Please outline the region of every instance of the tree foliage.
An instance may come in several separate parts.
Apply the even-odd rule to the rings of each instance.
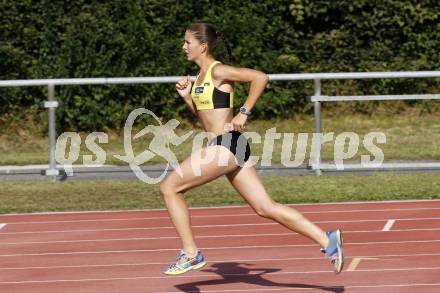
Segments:
[[[211,22],[223,31],[233,48],[233,54],[239,61],[235,65],[255,68],[271,73],[397,71],[440,70],[440,56],[437,51],[440,46],[440,4],[435,0],[374,0],[332,1],[328,0],[228,1],[173,1],[169,0],[95,1],[4,0],[0,2],[0,80],[19,79],[153,76],[196,74],[197,68],[185,60],[181,48],[184,31],[189,24],[199,20]],[[57,88],[57,98],[64,104],[57,112],[63,129],[77,129],[118,128],[122,126],[128,113],[135,107],[145,107],[166,118],[174,116],[188,116],[189,112],[174,91],[174,85],[66,86]],[[273,82],[253,112],[258,117],[288,116],[311,109],[304,98],[312,93],[311,83]],[[361,81],[330,82],[324,83],[324,93],[331,94],[421,93],[438,90],[438,81],[412,80]],[[19,112],[26,108],[37,108],[45,98],[45,89],[31,88],[4,88],[0,90],[0,114]],[[246,99],[246,85],[237,88],[237,106]],[[374,111],[374,102],[350,110]],[[220,48],[219,59],[228,63],[224,48]]]

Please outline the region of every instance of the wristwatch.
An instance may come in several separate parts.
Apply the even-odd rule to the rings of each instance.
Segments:
[[[239,111],[241,111],[239,112],[248,116],[252,113],[247,109],[247,108],[243,106],[244,107],[241,107]]]

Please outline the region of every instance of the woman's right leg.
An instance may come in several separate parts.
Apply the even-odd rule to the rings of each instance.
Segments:
[[[171,219],[181,239],[182,244],[182,248],[186,255],[191,258],[195,256],[197,252],[197,247],[195,243],[191,226],[190,217],[189,212],[183,194],[187,190],[211,181],[221,176],[234,171],[237,167],[233,154],[227,149],[221,146],[210,146],[194,153],[188,158],[180,164],[180,172],[174,171],[164,180],[160,186],[160,191]],[[227,164],[219,165],[219,158],[227,158]],[[209,162],[205,163],[206,158],[210,158]]]
[[[310,238],[324,248],[328,246],[328,239],[326,233],[306,218],[298,211],[290,207],[274,202],[273,200],[267,192],[260,179],[257,172],[254,167],[248,163],[244,167],[228,174],[227,175],[228,180],[238,192],[260,216],[269,218],[283,225],[291,230]]]
[[[234,187],[240,194],[260,216],[272,219],[292,230],[309,238],[320,244],[321,247],[326,249],[326,255],[330,257],[336,273],[340,273],[344,264],[344,257],[342,245],[342,235],[340,230],[333,231],[329,234],[327,234],[317,226],[307,219],[301,213],[290,207],[279,204],[273,201],[265,189],[254,167],[245,165],[244,167],[227,175],[227,177]]]

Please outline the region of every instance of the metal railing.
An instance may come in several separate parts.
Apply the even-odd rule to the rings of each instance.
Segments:
[[[334,165],[322,163],[321,154],[322,150],[321,143],[322,126],[321,117],[321,102],[344,101],[390,100],[425,99],[440,99],[440,94],[398,95],[380,95],[348,96],[328,96],[322,95],[321,88],[321,81],[328,80],[367,79],[414,78],[440,78],[440,71],[420,71],[416,72],[378,72],[356,73],[319,73],[297,74],[269,74],[269,81],[289,81],[314,80],[314,94],[310,97],[310,101],[314,103],[315,126],[316,142],[316,146],[312,154],[314,159],[311,166],[318,176],[322,170],[331,170],[336,169]],[[55,112],[59,104],[55,99],[55,86],[80,85],[99,85],[122,84],[140,84],[175,83],[183,77],[179,76],[166,76],[162,77],[113,78],[85,78],[63,79],[16,80],[0,80],[0,87],[48,86],[48,101],[44,102],[44,107],[48,109],[49,121],[49,169],[44,171],[46,176],[56,176],[60,173],[56,166],[55,154],[56,138],[56,125]],[[391,163],[383,164],[383,168],[440,168],[440,163]],[[369,168],[361,165],[352,165],[347,168]],[[192,77],[193,82],[196,78]]]

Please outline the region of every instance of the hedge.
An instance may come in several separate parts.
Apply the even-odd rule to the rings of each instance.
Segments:
[[[186,26],[195,21],[207,21],[216,25],[227,37],[233,48],[233,54],[238,60],[234,65],[259,69],[270,73],[398,71],[440,70],[440,3],[436,0],[383,0],[323,1],[301,0],[257,1],[253,0],[227,1],[116,0],[112,1],[15,1],[0,1],[0,35],[0,80],[15,79],[155,76],[197,74],[197,67],[185,60],[181,47]],[[189,117],[190,113],[175,92],[173,85],[68,86],[57,88],[57,98],[64,103],[57,115],[62,129],[84,130],[122,127],[129,112],[136,107],[146,107],[162,117]],[[312,93],[312,84],[305,82],[273,82],[253,112],[256,118],[287,117],[311,110],[305,98]],[[355,94],[422,93],[439,91],[439,80],[395,80],[324,82],[324,92],[328,94]],[[24,109],[37,110],[40,102],[46,99],[46,88],[0,88],[0,115],[12,115],[22,113]],[[346,105],[348,111],[372,112],[377,106],[376,102]],[[237,106],[246,98],[246,84],[237,88]],[[221,60],[230,63],[222,46],[217,56]]]

